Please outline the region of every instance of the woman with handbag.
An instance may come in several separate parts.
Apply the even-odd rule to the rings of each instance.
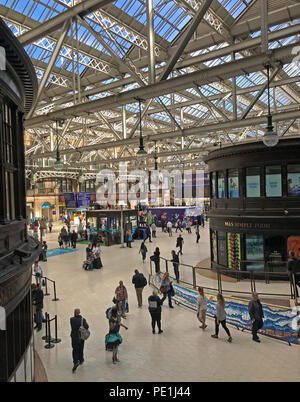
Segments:
[[[94,255],[93,268],[95,269],[99,269],[103,267],[102,262],[100,256],[101,252],[100,244],[98,243],[94,251]]]
[[[199,321],[200,321],[202,325],[198,327],[205,329],[207,326],[205,322],[206,320],[207,301],[206,297],[205,296],[203,288],[199,287],[198,288],[199,296],[197,300],[198,306],[197,317]]]
[[[172,298],[171,300],[172,292],[172,283],[169,278],[169,273],[167,272],[163,275],[160,290],[162,292],[163,296],[163,298],[161,299],[162,305],[164,301],[168,296],[169,307],[171,308],[175,308],[172,305]]]
[[[218,338],[219,328],[220,324],[221,324],[228,336],[227,342],[231,343],[232,342],[232,338],[229,330],[226,325],[226,320],[225,303],[224,296],[223,298],[222,294],[218,293],[217,298],[216,312],[215,319],[215,334],[211,335],[212,338]]]
[[[115,364],[119,361],[117,357],[118,347],[122,342],[122,338],[120,334],[119,335],[120,326],[124,327],[127,331],[129,327],[127,327],[120,322],[118,320],[118,316],[117,307],[113,307],[111,310],[111,317],[109,320],[109,333],[106,335],[105,340],[106,349],[111,350],[113,351],[113,355],[112,358],[113,364]]]

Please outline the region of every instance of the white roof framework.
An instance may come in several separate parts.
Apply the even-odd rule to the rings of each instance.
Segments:
[[[35,67],[40,87],[37,102],[26,118],[26,155],[27,165],[51,170],[55,160],[57,144],[67,168],[83,168],[90,172],[105,167],[115,167],[122,160],[130,165],[151,168],[154,164],[154,141],[157,145],[160,166],[194,166],[202,161],[203,156],[217,144],[224,146],[261,139],[267,122],[266,64],[271,65],[271,110],[278,135],[283,137],[300,136],[300,2],[292,0],[116,0],[0,0],[0,15],[23,45]],[[139,114],[138,99],[142,100],[142,128],[147,156],[136,156],[139,143]]]

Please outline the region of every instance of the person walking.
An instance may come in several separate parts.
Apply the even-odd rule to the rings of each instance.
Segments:
[[[70,234],[71,243],[73,248],[76,249],[76,245],[78,236],[76,232],[75,231],[74,229],[71,235]]]
[[[226,325],[226,317],[225,306],[225,302],[224,298],[221,293],[218,293],[217,298],[216,312],[215,319],[215,334],[211,335],[212,338],[218,338],[219,328],[220,324],[221,324],[228,336],[227,342],[231,343],[232,342],[232,338],[229,330],[227,326]]]
[[[288,266],[287,268],[291,284],[295,282],[295,291],[296,295],[295,295],[298,299],[299,295],[297,287],[298,286],[300,286],[300,271],[298,271],[298,268],[300,264],[300,260],[295,256],[295,253],[292,249],[289,253]]]
[[[176,250],[172,250],[171,254],[172,256],[172,260],[171,260],[173,264],[174,272],[176,279],[177,283],[179,283],[179,255],[174,251]]]
[[[123,318],[126,318],[125,312],[126,306],[126,300],[128,303],[128,295],[127,290],[123,283],[123,281],[121,281],[120,280],[119,285],[115,290],[115,296],[117,300],[122,302],[122,306],[124,311],[123,315],[122,313]]]
[[[200,233],[199,226],[197,225],[195,230],[196,236],[196,243],[199,243],[200,237]]]
[[[253,341],[258,342],[259,344],[260,340],[257,334],[258,330],[262,328],[263,326],[263,317],[264,319],[263,309],[257,292],[253,292],[252,295],[252,301],[251,299],[248,305],[248,310],[250,317],[252,325],[252,337]]]
[[[171,288],[172,283],[169,278],[169,273],[167,272],[163,275],[160,289],[161,293],[162,291],[163,297],[161,300],[162,304],[161,302],[162,306],[164,301],[168,296],[169,307],[171,308],[174,308],[172,304],[171,294],[172,292],[172,286]]]
[[[112,360],[113,364],[115,364],[119,361],[117,357],[118,347],[122,342],[122,338],[120,334],[119,335],[120,326],[124,327],[127,331],[129,327],[127,327],[118,320],[118,315],[117,308],[114,306],[111,310],[111,316],[109,319],[109,333],[106,335],[105,340],[105,345],[107,350],[112,350],[113,354],[112,356]]]
[[[198,287],[198,291],[199,295],[197,301],[198,306],[197,315],[198,320],[200,321],[202,325],[198,327],[204,329],[207,327],[206,322],[206,317],[207,303],[207,299],[204,293],[204,289],[202,287]]]
[[[191,225],[192,225],[190,220],[188,220],[186,225],[186,229],[189,235],[190,234],[192,233],[191,230]]]
[[[94,251],[94,260],[93,265],[94,269],[101,269],[103,267],[101,259],[101,255],[102,251],[99,243],[98,242]]]
[[[183,255],[182,250],[184,241],[181,235],[181,234],[177,237],[176,248],[179,247],[179,252],[182,256]]]
[[[152,237],[155,238],[156,238],[156,232],[157,228],[155,223],[153,222],[151,225],[152,233]]]
[[[74,317],[70,317],[71,332],[70,336],[71,336],[72,351],[73,361],[73,368],[72,370],[74,373],[78,366],[84,362],[84,340],[80,338],[79,330],[82,325],[86,329],[90,328],[85,319],[80,314],[80,309],[76,308],[74,311]]]
[[[130,231],[129,229],[126,233],[126,241],[127,247],[132,248],[131,243],[133,239],[132,240],[132,236]]]
[[[144,241],[142,241],[140,248],[139,253],[141,253],[142,257],[143,264],[145,262],[147,251],[148,251]]]
[[[148,305],[149,305],[148,309],[150,313],[152,320],[152,333],[155,334],[155,326],[157,323],[157,325],[159,332],[157,333],[161,334],[163,332],[161,328],[161,308],[162,302],[158,295],[157,291],[153,289],[153,293],[148,299]]]
[[[172,226],[173,226],[171,221],[168,221],[167,225],[167,229],[169,234],[169,237],[172,237]]]
[[[44,321],[43,310],[43,304],[44,294],[40,284],[39,283],[37,284],[33,284],[32,287],[32,298],[33,304],[35,307],[35,314],[34,321],[36,325],[35,325],[34,329],[38,329],[37,330],[38,333],[42,328],[42,322]]]
[[[49,222],[48,226],[50,234],[51,232],[52,234],[52,228],[53,226],[52,222]]]
[[[144,288],[147,284],[147,280],[142,273],[138,273],[140,272],[137,269],[133,272],[135,272],[135,274],[132,279],[132,283],[134,284],[136,292],[138,304],[138,307],[141,308],[142,306],[142,293]]]

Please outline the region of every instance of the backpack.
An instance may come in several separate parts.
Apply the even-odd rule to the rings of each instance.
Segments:
[[[87,329],[83,327],[83,318],[81,318],[81,325],[79,329],[79,338],[82,340],[86,340],[88,339],[90,335],[90,331]]]
[[[143,274],[141,274],[141,284],[144,286],[148,285],[147,284],[147,280]]]

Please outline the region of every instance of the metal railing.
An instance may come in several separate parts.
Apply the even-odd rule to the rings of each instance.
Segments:
[[[54,299],[53,297],[52,301],[58,301],[59,299],[57,298],[56,291],[56,282],[52,280],[51,279],[44,276],[37,276],[36,274],[32,274],[36,279],[36,283],[40,282],[39,281],[38,278],[39,278],[42,280],[40,281],[45,280],[45,282],[43,286],[45,287],[45,291],[44,296],[48,296],[51,294],[49,293],[48,292],[48,281],[50,281],[53,285]]]
[[[197,279],[196,270],[199,269],[216,273],[217,288],[208,288],[201,285],[204,289],[215,291],[222,293],[249,295],[257,291],[257,281],[263,281],[267,284],[270,284],[270,273],[268,269],[260,272],[252,271],[245,271],[222,268],[217,267],[212,269],[199,266],[194,266],[180,262],[178,266],[182,272],[182,268],[191,272],[192,276],[192,281],[188,282],[181,279],[180,282],[187,285],[192,286],[193,290],[197,288]],[[285,281],[289,283],[290,287],[289,293],[274,293],[258,292],[262,295],[267,296],[288,297],[295,300],[297,295],[297,290],[294,275],[292,275],[288,272],[272,272],[272,278],[275,279]],[[237,282],[242,280],[249,281],[250,291],[233,290],[224,288],[224,284],[222,280],[222,275],[236,278]],[[165,271],[170,274],[169,267],[169,262],[173,267],[173,262],[163,257],[160,257],[160,263],[165,264]],[[153,263],[150,259],[150,270],[152,276],[153,274]],[[175,279],[174,277],[170,275],[171,279]]]

